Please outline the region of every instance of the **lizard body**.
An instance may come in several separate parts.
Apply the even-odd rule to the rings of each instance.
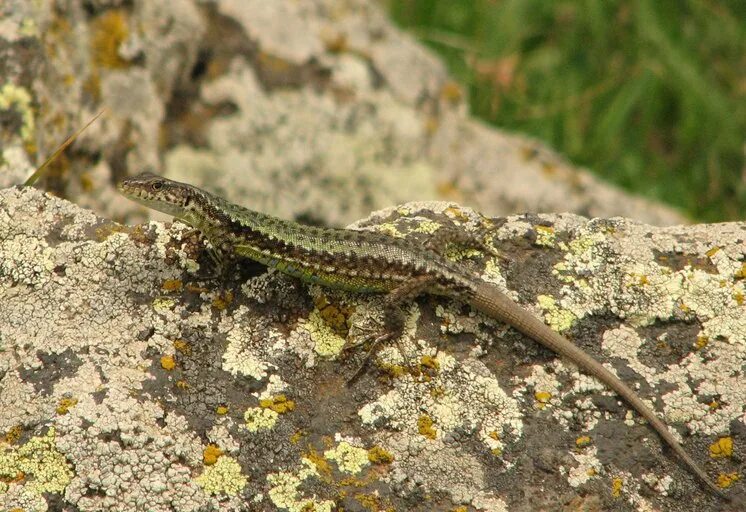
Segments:
[[[504,322],[573,363],[614,391],[639,413],[710,490],[721,497],[727,498],[676,440],[665,424],[640,398],[631,388],[584,351],[550,328],[495,287],[473,275],[469,270],[449,260],[435,251],[409,241],[374,232],[305,226],[244,208],[195,187],[148,174],[122,180],[118,189],[126,196],[149,207],[174,216],[202,232],[218,250],[252,259],[309,283],[363,293],[385,293],[395,303],[426,293],[456,298],[464,301],[492,318]]]

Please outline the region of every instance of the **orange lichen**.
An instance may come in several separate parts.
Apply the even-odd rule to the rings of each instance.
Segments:
[[[579,448],[583,448],[591,444],[592,443],[592,439],[588,436],[581,436],[576,439],[576,446]]]
[[[223,455],[223,451],[217,446],[213,444],[209,444],[203,451],[203,461],[205,465],[212,465],[216,463],[219,457]]]
[[[214,298],[212,302],[212,306],[216,309],[221,310],[225,310],[233,301],[234,297],[232,292],[226,291],[225,293],[221,294],[215,298]]]
[[[259,402],[260,407],[270,409],[280,414],[293,411],[295,407],[295,402],[283,394],[280,394],[268,399],[264,399]]]
[[[329,477],[332,473],[332,469],[328,461],[322,454],[318,453],[315,449],[311,448],[309,451],[304,454],[304,458],[305,458],[313,464],[318,472],[322,475]]]
[[[172,292],[181,290],[183,285],[182,281],[177,279],[166,279],[161,286],[161,289],[166,292]]]
[[[731,473],[726,473],[728,474],[723,473],[719,475],[717,479],[717,486],[723,489],[729,487],[741,478],[739,474],[735,472]]]
[[[731,457],[733,453],[733,441],[731,437],[724,437],[719,439],[714,443],[710,445],[709,450],[711,458],[720,458]]]
[[[176,365],[175,359],[174,359],[173,355],[165,355],[161,357],[160,362],[162,368],[167,371],[170,371],[174,369]]]

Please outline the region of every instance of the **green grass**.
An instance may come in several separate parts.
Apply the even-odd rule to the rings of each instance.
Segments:
[[[676,206],[693,218],[704,221],[746,219],[746,4],[743,0],[627,0],[389,0],[390,12],[395,20],[443,57],[454,77],[467,87],[473,114],[497,126],[534,135],[566,155],[577,164],[587,166],[605,179],[635,192]]]

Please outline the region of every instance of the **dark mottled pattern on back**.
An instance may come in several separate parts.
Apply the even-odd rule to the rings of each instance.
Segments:
[[[310,283],[319,284],[360,292],[388,292],[415,277],[426,275],[433,276],[433,285],[427,288],[429,293],[454,295],[471,291],[473,278],[463,270],[438,254],[413,242],[374,232],[306,226],[241,207],[195,187],[153,175],[142,175],[122,181],[119,187],[123,193],[147,206],[172,215],[197,228],[219,249],[253,259]]]

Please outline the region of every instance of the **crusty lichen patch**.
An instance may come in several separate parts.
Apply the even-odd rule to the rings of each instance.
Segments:
[[[28,90],[23,87],[10,83],[4,83],[0,89],[0,110],[5,110],[14,109],[21,117],[22,123],[20,131],[20,135],[24,142],[31,142],[34,136],[35,128],[34,113],[31,107],[32,97]]]
[[[206,465],[203,473],[194,480],[207,493],[213,495],[223,495],[232,496],[236,495],[243,490],[247,482],[247,477],[243,474],[240,466],[236,460],[228,456],[221,456],[211,465]]]
[[[324,451],[324,456],[328,459],[336,462],[338,468],[341,472],[353,475],[357,475],[366,467],[370,464],[368,450],[354,445],[347,441],[341,440],[334,448]]]
[[[257,432],[261,430],[267,430],[273,428],[279,417],[279,413],[271,409],[260,407],[249,407],[244,414],[245,427],[251,432]]]
[[[475,436],[484,444],[486,450],[504,449],[504,437],[521,435],[520,413],[517,404],[502,389],[494,378],[489,375],[479,363],[463,363],[440,351],[434,358],[437,362],[440,370],[429,379],[420,381],[409,375],[405,375],[395,381],[393,389],[359,410],[360,419],[367,425],[383,425],[395,430],[435,440],[456,432],[468,433]]]
[[[0,504],[5,511],[16,507],[22,508],[25,504],[18,501],[30,500],[36,503],[44,502],[43,495],[47,493],[52,494],[61,494],[74,476],[71,464],[66,459],[64,454],[59,451],[56,445],[56,433],[53,427],[43,435],[33,437],[20,446],[13,446],[0,444]]]
[[[283,471],[275,473],[270,473],[267,477],[267,482],[270,486],[268,494],[273,504],[279,509],[291,512],[306,512],[311,510],[321,512],[333,512],[335,504],[330,500],[322,500],[315,497],[306,497],[300,488],[306,480],[313,479],[318,476],[315,466],[310,460],[303,458],[300,467],[295,471]]]

